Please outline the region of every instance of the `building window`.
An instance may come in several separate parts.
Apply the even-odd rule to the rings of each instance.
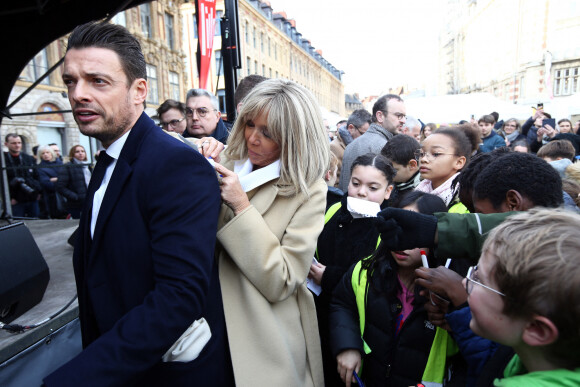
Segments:
[[[268,38],[268,56],[271,56],[271,40],[272,39]]]
[[[275,73],[275,78],[278,78],[279,76],[279,74],[277,70]]]
[[[142,32],[145,37],[149,38],[152,36],[151,23],[151,10],[150,5],[151,4],[147,3],[139,6],[140,15],[141,27]]]
[[[523,76],[521,76],[519,82],[519,94],[518,92],[519,98],[524,98],[524,85],[525,77]]]
[[[257,47],[256,36],[256,29],[254,26],[253,31],[253,47],[255,48]]]
[[[274,47],[274,51],[276,61],[278,59],[277,50],[277,45],[275,42]]]
[[[249,24],[247,21],[245,24],[245,40],[248,45],[250,43],[249,32]]]
[[[258,74],[258,62],[256,61],[254,61],[254,74]]]
[[[260,35],[260,40],[261,52],[264,53],[264,35],[262,32]]]
[[[227,109],[226,108],[226,94],[224,89],[218,89],[217,92],[217,96],[219,103],[220,111],[222,114],[226,114]]]
[[[47,53],[46,48],[40,51],[27,65],[21,76],[25,80],[31,82],[38,80],[41,76],[45,74],[48,69]],[[40,84],[49,84],[49,78],[47,75]]]
[[[269,68],[269,78],[272,78],[272,68]]]
[[[122,11],[118,13],[117,13],[111,20],[112,23],[126,27],[126,18],[125,13],[126,12]]]
[[[198,31],[197,18],[196,14],[193,14],[193,22],[194,38],[197,39],[198,37]]]
[[[165,16],[165,33],[167,41],[169,48],[173,50],[175,48],[174,43],[174,19],[172,15],[166,13]]]
[[[216,11],[215,28],[214,36],[221,36],[221,20],[223,16],[223,11]]]
[[[569,95],[578,92],[578,85],[579,67],[575,67],[571,68],[561,69],[555,71],[554,84],[554,95],[556,96]]]
[[[153,104],[158,104],[159,100],[158,91],[158,87],[157,70],[156,66],[151,65],[146,63],[146,69],[147,77],[149,85],[149,90],[146,101]]]
[[[219,77],[219,75],[223,75],[223,62],[221,52],[221,50],[217,50],[216,49],[215,54],[216,73]]]
[[[251,61],[250,57],[247,57],[246,67],[247,69],[247,75],[250,75],[251,73]]]
[[[169,71],[169,76],[170,98],[175,100],[178,101],[180,100],[180,90],[179,77],[178,73],[171,71]]]
[[[264,69],[266,69],[265,65],[262,65],[262,76],[264,76],[265,78],[266,74],[266,70]]]

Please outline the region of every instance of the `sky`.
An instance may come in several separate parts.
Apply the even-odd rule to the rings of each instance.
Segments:
[[[346,93],[358,92],[361,97],[384,94],[389,88],[400,86],[434,88],[437,71],[438,31],[442,21],[446,0],[360,0],[356,1],[334,0],[269,0],[274,12],[285,11],[289,19],[295,19],[297,29],[315,48],[323,50],[323,57],[338,69],[344,71],[343,81]]]

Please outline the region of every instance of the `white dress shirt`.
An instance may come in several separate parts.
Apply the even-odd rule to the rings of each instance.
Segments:
[[[91,218],[91,238],[93,238],[96,224],[101,205],[103,200],[111,177],[114,171],[116,164],[130,131],[129,130],[107,148],[106,151],[109,156],[113,158],[113,162],[108,166],[99,189],[95,192],[93,202]]]

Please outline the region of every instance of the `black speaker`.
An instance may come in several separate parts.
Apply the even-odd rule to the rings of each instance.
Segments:
[[[50,277],[48,267],[40,251],[29,230],[23,223],[19,222],[0,228],[0,322],[9,323],[30,309],[41,301],[46,290]]]

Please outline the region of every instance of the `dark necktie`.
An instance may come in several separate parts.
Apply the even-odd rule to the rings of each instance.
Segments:
[[[86,199],[90,208],[92,208],[93,201],[95,192],[100,188],[108,166],[109,166],[114,159],[110,156],[104,151],[101,151],[99,154],[97,163],[95,167],[88,187]]]

